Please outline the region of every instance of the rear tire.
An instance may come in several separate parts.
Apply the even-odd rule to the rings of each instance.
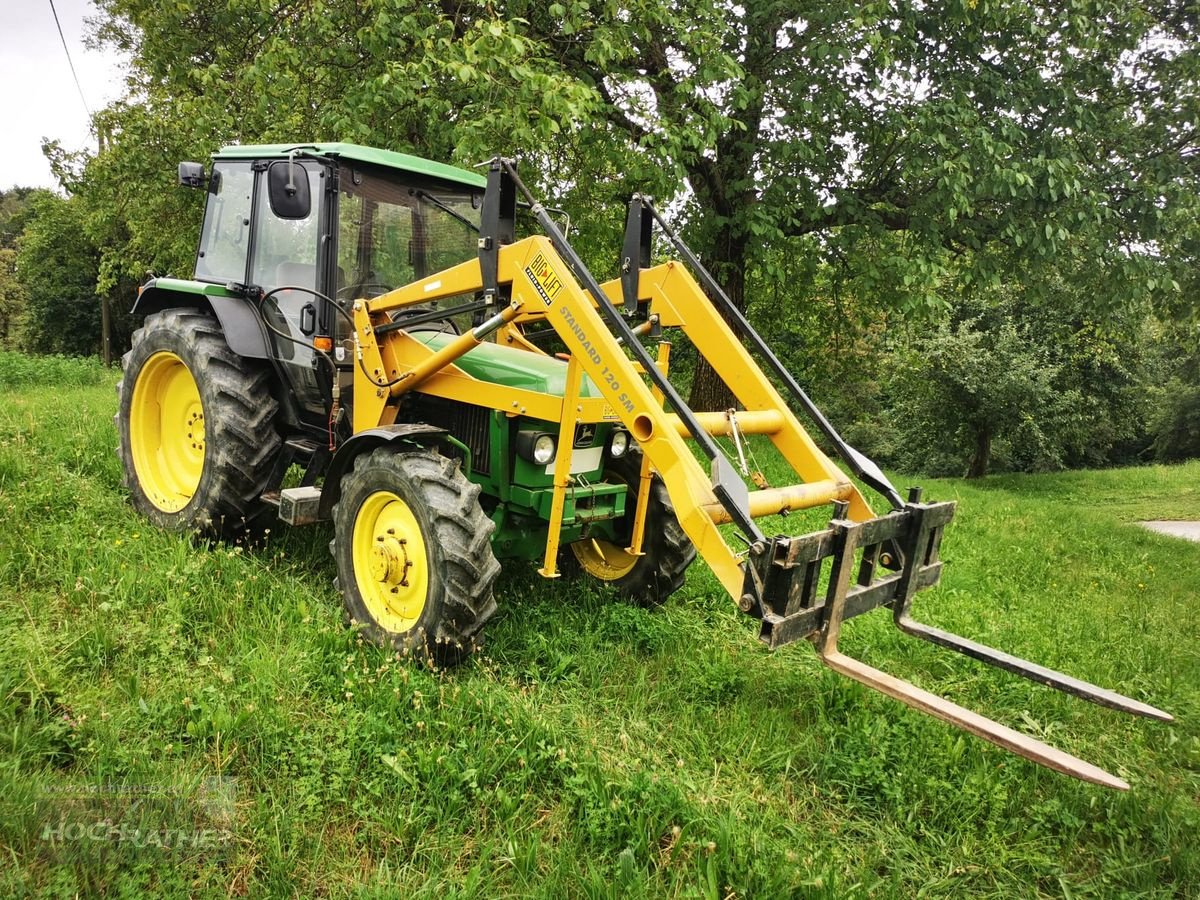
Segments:
[[[236,539],[262,509],[261,494],[266,487],[281,443],[274,424],[278,405],[272,395],[270,371],[258,362],[242,358],[230,350],[218,320],[198,309],[169,309],[147,316],[143,327],[133,334],[132,348],[122,359],[123,377],[118,385],[119,407],[115,422],[119,437],[118,453],[124,470],[123,480],[136,510],[161,527],[178,531],[194,531],[211,538]]]
[[[333,511],[334,539],[329,546],[337,564],[339,586],[351,623],[357,623],[368,640],[443,666],[456,664],[466,658],[478,645],[480,630],[496,611],[492,588],[500,569],[489,542],[495,526],[478,505],[480,487],[468,481],[455,461],[428,450],[399,451],[383,446],[359,456],[343,479],[340,497]]]
[[[617,533],[624,538],[618,544],[598,539],[587,539],[570,544],[563,556],[567,572],[579,571],[617,589],[620,594],[635,604],[648,607],[659,606],[684,585],[687,569],[696,556],[696,550],[679,523],[665,486],[657,473],[652,476],[641,557],[634,557],[626,552],[632,532],[636,499],[640,483],[641,453],[631,452],[624,457],[610,461],[604,473],[604,480],[621,482],[629,487],[625,514],[617,526]]]

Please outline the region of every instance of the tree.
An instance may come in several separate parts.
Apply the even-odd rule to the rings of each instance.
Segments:
[[[9,248],[14,246],[17,238],[21,232],[29,215],[30,201],[33,195],[37,193],[38,189],[17,186],[6,191],[0,189],[0,247]]]
[[[149,181],[172,149],[199,153],[227,140],[353,139],[470,164],[496,151],[516,155],[536,167],[535,186],[553,188],[590,235],[609,238],[618,215],[600,224],[601,208],[639,188],[682,203],[689,236],[736,304],[744,305],[748,275],[775,252],[820,256],[876,303],[916,317],[944,306],[948,284],[998,284],[997,259],[1079,258],[1104,277],[1103,303],[1115,306],[1147,296],[1178,299],[1184,261],[1163,252],[1165,210],[1194,222],[1197,205],[1197,10],[1179,1],[1144,8],[1113,0],[1073,0],[1067,3],[955,0],[927,4],[800,2],[645,2],[445,0],[436,4],[339,0],[249,0],[165,5],[149,0],[101,0],[101,37],[133,53],[132,99],[107,112],[112,141],[107,173],[87,169],[107,221],[148,219],[158,233],[113,242],[101,271],[131,276],[152,257],[182,257],[182,201],[155,199],[166,183]],[[693,381],[692,402],[702,409],[727,404],[703,369]]]
[[[25,290],[16,275],[16,250],[10,247],[0,246],[0,348],[11,349],[16,347],[18,329],[21,315],[25,305]]]
[[[22,294],[22,308],[16,318],[16,342],[19,349],[32,352],[89,355],[96,354],[100,346],[100,308],[96,290],[100,253],[83,236],[84,205],[75,198],[65,198],[48,191],[38,191],[31,197],[29,218],[18,240],[15,270]]]
[[[1147,389],[1163,370],[1156,358],[1162,342],[1146,307],[1098,315],[1090,294],[1073,288],[1062,278],[1047,295],[1024,287],[1021,282],[1036,279],[1023,273],[1023,277],[994,289],[972,291],[954,301],[949,314],[933,328],[904,328],[888,336],[894,348],[884,356],[886,419],[893,435],[882,443],[881,457],[905,470],[982,477],[997,462],[1007,470],[1035,471],[1126,462],[1149,450],[1152,439],[1150,421],[1159,402]]]
[[[1165,463],[1200,457],[1200,331],[1192,329],[1190,334],[1173,335],[1174,340],[1162,343],[1165,358],[1158,383],[1153,386],[1155,395],[1150,425],[1154,435],[1153,449],[1156,458]]]
[[[16,273],[17,252],[15,246],[29,216],[31,200],[36,194],[33,188],[16,187],[6,191],[0,191],[0,348],[9,349],[16,347],[19,322],[25,306],[25,291]]]
[[[529,19],[533,33],[604,100],[603,140],[618,140],[685,178],[695,207],[710,214],[693,228],[701,250],[735,302],[743,305],[747,271],[770,246],[823,255],[832,262],[846,261],[865,289],[888,305],[937,306],[946,274],[969,280],[996,280],[986,249],[998,243],[1023,256],[1048,257],[1074,246],[1112,278],[1111,302],[1174,288],[1151,276],[1161,262],[1133,248],[1160,238],[1163,207],[1196,209],[1197,95],[1196,9],[1182,4],[1159,5],[1152,11],[1109,2],[866,4],[757,2],[612,5],[563,0],[553,4],[509,3],[508,10]],[[693,400],[712,409],[712,383],[701,375],[693,386]]]

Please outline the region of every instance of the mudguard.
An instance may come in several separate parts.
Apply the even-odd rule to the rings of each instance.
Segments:
[[[331,518],[333,507],[340,497],[342,476],[350,469],[355,458],[360,454],[386,444],[405,443],[421,447],[436,447],[445,443],[450,436],[445,429],[422,423],[402,423],[365,430],[354,435],[339,446],[331,461],[324,480],[318,513],[321,519]]]
[[[182,307],[207,308],[214,314],[220,323],[230,349],[242,357],[261,359],[269,358],[267,343],[257,314],[250,301],[231,292],[222,285],[164,278],[150,280],[142,286],[131,311],[135,315],[147,315],[167,309]]]

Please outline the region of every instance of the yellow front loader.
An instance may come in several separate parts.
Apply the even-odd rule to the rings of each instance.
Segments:
[[[838,672],[1052,769],[1098,784],[1125,789],[1125,782],[1090,764],[846,656],[837,649],[842,621],[878,607],[890,607],[897,626],[905,632],[1100,704],[1162,720],[1172,718],[1155,708],[915,621],[910,614],[913,596],[939,582],[941,537],[954,512],[954,503],[923,503],[916,489],[904,501],[879,468],[844,442],[696,258],[644,197],[631,204],[620,279],[598,284],[547,212],[525,188],[511,163],[495,159],[491,167],[480,235],[480,257],[353,307],[356,350],[364,364],[355,374],[354,430],[358,434],[396,423],[406,395],[415,392],[556,423],[558,429],[550,519],[540,574],[556,577],[564,508],[583,488],[570,476],[574,439],[579,427],[619,422],[642,450],[629,545],[607,550],[625,560],[643,555],[652,479],[662,479],[680,526],[742,612],[761,620],[761,639],[773,648],[804,637],[813,643],[822,661]],[[486,340],[532,353],[542,353],[524,334],[549,326],[567,349],[565,387],[561,397],[481,383],[454,365]],[[641,343],[646,335],[659,336],[673,328],[685,335],[731,390],[737,409],[694,412],[668,381],[671,342],[659,340],[655,357]],[[490,314],[480,325],[435,349],[402,328],[389,327],[398,309],[471,294],[485,296]],[[751,489],[714,440],[715,435],[731,436],[740,452],[745,435],[767,436],[795,472],[797,484]],[[877,517],[858,486],[821,450],[751,354],[753,350],[785,386],[795,407],[809,415],[857,477],[882,495],[891,509]],[[760,517],[833,504],[829,529],[800,537],[765,535],[755,523]],[[514,198],[523,194],[546,234],[513,241]],[[657,223],[683,258],[649,267],[649,236]],[[706,471],[687,443],[695,441],[710,462]],[[736,546],[719,526],[733,523]],[[581,391],[586,378],[600,396]]]

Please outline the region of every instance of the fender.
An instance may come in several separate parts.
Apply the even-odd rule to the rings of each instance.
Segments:
[[[222,285],[172,278],[152,278],[141,287],[131,311],[135,315],[146,315],[172,308],[187,307],[206,309],[212,312],[220,323],[230,350],[244,358],[269,359],[268,349],[261,324],[256,311],[248,300],[230,291]]]
[[[402,423],[365,430],[356,434],[340,445],[331,460],[323,483],[318,512],[319,519],[331,518],[333,507],[340,498],[342,476],[349,471],[355,458],[359,455],[385,445],[406,443],[424,448],[437,448],[450,444],[450,435],[445,429],[422,423]]]

